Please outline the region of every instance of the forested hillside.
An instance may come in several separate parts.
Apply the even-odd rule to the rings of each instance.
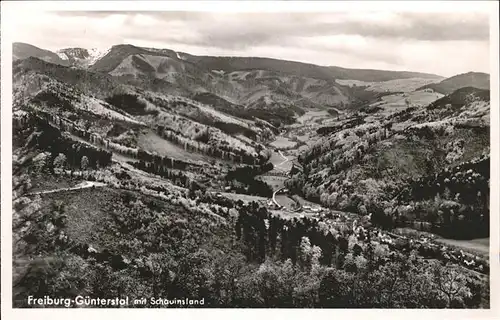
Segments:
[[[62,49],[55,55],[66,63],[47,61],[31,47],[17,46],[19,60],[13,62],[13,307],[27,307],[28,296],[124,298],[160,298],[172,301],[197,300],[196,304],[155,305],[151,302],[127,307],[316,308],[490,308],[489,256],[490,92],[467,84],[445,93],[418,86],[439,82],[442,77],[420,73],[346,69],[262,58],[201,57],[171,50],[118,45],[103,53],[79,48]]]
[[[318,132],[326,136],[298,158],[305,170],[288,181],[287,185],[311,200],[318,201],[332,208],[365,214],[371,212],[376,220],[387,228],[409,225],[426,231],[430,231],[456,238],[471,238],[488,236],[489,230],[489,114],[489,92],[473,88],[462,88],[422,108],[409,106],[396,113],[382,115],[383,110],[374,112],[367,110],[345,120],[344,124],[319,128]]]

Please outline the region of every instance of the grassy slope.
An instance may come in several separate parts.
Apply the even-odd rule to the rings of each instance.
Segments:
[[[444,244],[455,247],[462,248],[472,252],[476,252],[481,255],[488,256],[490,251],[489,246],[490,242],[490,238],[484,238],[469,240],[461,240],[449,239],[439,238],[435,240]]]
[[[153,132],[147,130],[147,133],[143,133],[139,134],[138,139],[138,147],[150,152],[154,152],[162,156],[168,156],[177,159],[185,161],[208,161],[213,158],[208,156],[197,153],[186,151],[181,147],[174,144],[164,139],[163,139]]]

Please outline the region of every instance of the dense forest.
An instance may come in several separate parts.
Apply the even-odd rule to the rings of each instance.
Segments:
[[[480,281],[451,266],[445,266],[437,260],[422,260],[414,250],[393,251],[386,245],[364,241],[352,230],[329,230],[325,222],[305,219],[291,221],[269,216],[268,211],[255,203],[246,205],[235,204],[239,213],[236,219],[229,211],[222,210],[227,223],[219,224],[200,215],[190,214],[185,208],[142,196],[133,192],[105,191],[111,193],[115,200],[102,204],[109,213],[98,226],[97,236],[106,249],[102,251],[90,250],[88,246],[70,238],[65,231],[67,203],[57,201],[51,203],[36,197],[19,204],[15,227],[21,227],[27,223],[51,226],[49,234],[34,228],[23,229],[18,243],[25,243],[24,250],[34,257],[16,286],[14,298],[16,304],[21,303],[27,293],[47,294],[54,297],[81,294],[103,297],[175,297],[205,298],[206,307],[350,307],[356,308],[377,307],[389,308],[398,307],[414,308],[476,307],[485,303],[483,297],[489,290]]]
[[[426,108],[417,108],[412,106],[387,116],[380,124],[363,122],[369,116],[357,113],[333,126],[320,127],[317,132],[324,137],[297,158],[304,169],[286,182],[288,188],[310,200],[335,209],[363,214],[372,213],[373,222],[387,230],[405,226],[439,234],[446,237],[458,239],[471,239],[489,236],[489,124],[484,119],[488,111],[489,96],[487,91],[471,88],[463,88],[446,97],[437,100]],[[397,128],[405,123],[407,127]]]

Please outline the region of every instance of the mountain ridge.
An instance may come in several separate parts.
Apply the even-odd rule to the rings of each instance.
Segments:
[[[19,42],[13,42],[13,60],[25,59],[31,57],[39,58],[45,61],[65,66],[69,66],[69,63],[61,58],[61,57],[54,52],[40,48],[30,44]]]
[[[121,50],[133,51],[126,54],[127,56],[133,53],[152,53],[156,55],[167,56],[171,58],[194,63],[203,63],[209,70],[239,71],[262,68],[265,70],[269,63],[280,63],[282,68],[286,69],[287,65],[292,65],[297,70],[302,69],[306,69],[308,73],[314,72],[322,78],[339,76],[339,79],[350,79],[357,80],[376,81],[375,78],[379,81],[392,80],[396,75],[401,78],[417,77],[442,78],[442,76],[427,73],[408,71],[399,71],[368,69],[357,69],[345,68],[337,66],[325,66],[309,63],[280,59],[265,57],[224,56],[218,56],[194,55],[187,53],[175,51],[167,48],[158,49],[141,47],[130,44],[118,44],[113,46],[108,50],[109,54],[114,50]],[[372,75],[367,79],[357,79],[359,76],[347,78],[350,74],[363,73],[363,72],[374,73],[381,72],[385,74],[377,77]],[[15,42],[14,47],[18,45],[30,45],[25,43]],[[63,48],[57,51],[66,51],[73,48]],[[251,64],[252,62],[258,66],[245,66],[245,64]],[[40,50],[49,51],[32,45],[31,46]],[[98,66],[93,69],[103,68]],[[180,59],[180,54],[184,57]],[[82,48],[77,48],[80,49],[89,50]]]
[[[33,61],[20,65],[50,73],[61,81],[71,83],[91,94],[105,98],[114,93],[117,88],[136,87],[157,92],[211,100],[222,104],[222,110],[246,118],[258,117],[278,127],[282,124],[291,124],[308,110],[335,108],[361,108],[374,99],[379,99],[381,94],[403,91],[416,91],[437,88],[437,93],[449,94],[447,87],[455,89],[474,86],[474,82],[484,83],[485,73],[469,73],[444,79],[436,75],[402,71],[391,71],[371,69],[351,69],[333,66],[326,67],[312,64],[268,58],[252,57],[229,57],[197,56],[168,49],[148,48],[125,44],[114,45],[106,51],[99,52],[80,48],[68,48],[59,50],[55,53],[22,43],[15,43],[13,51],[18,58],[31,57],[51,63],[54,67]],[[209,98],[207,94],[212,94],[217,97]],[[396,89],[398,82],[403,85]]]

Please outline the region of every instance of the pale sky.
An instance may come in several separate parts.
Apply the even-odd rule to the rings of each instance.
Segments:
[[[26,12],[14,19],[16,34],[14,41],[30,43],[41,48],[55,51],[62,48],[75,47],[106,49],[113,45],[126,43],[141,46],[171,49],[197,55],[252,56],[266,57],[306,62],[316,64],[356,68],[417,71],[449,76],[471,71],[489,72],[489,18],[486,14],[461,12],[453,13],[391,12],[307,13],[264,12],[258,13],[179,12],[111,12],[107,11],[73,12]]]

